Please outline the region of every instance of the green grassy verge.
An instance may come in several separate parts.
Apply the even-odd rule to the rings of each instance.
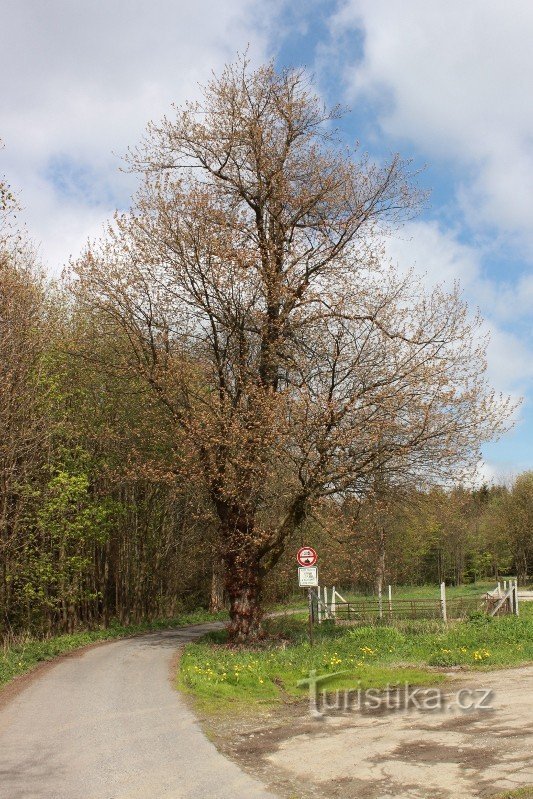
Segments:
[[[91,643],[125,637],[141,633],[217,620],[224,620],[228,617],[226,613],[214,614],[202,610],[194,612],[181,614],[174,617],[131,625],[123,625],[116,622],[111,623],[109,627],[105,628],[52,637],[43,640],[25,639],[13,646],[0,649],[0,688],[16,677],[29,671],[41,662],[50,660],[60,655],[80,648]]]
[[[333,687],[379,688],[396,684],[430,684],[443,679],[444,675],[434,667],[461,667],[469,669],[486,669],[523,664],[533,660],[533,602],[527,608],[524,602],[522,614],[519,618],[510,616],[491,619],[483,616],[447,627],[436,621],[407,621],[392,627],[336,627],[326,622],[316,629],[316,642],[314,648],[309,646],[305,621],[295,616],[279,617],[266,622],[271,641],[262,648],[230,648],[225,645],[225,632],[216,633],[186,647],[181,662],[177,686],[195,696],[205,708],[225,710],[232,704],[271,705],[281,701],[291,701],[305,696],[305,688],[296,686],[314,668],[319,675],[345,672],[333,680]]]
[[[533,799],[533,786],[530,786],[496,795],[493,799]]]
[[[458,586],[446,586],[446,595],[448,599],[476,597],[480,597],[488,591],[496,589],[497,581],[492,580],[488,581],[479,581],[475,583],[470,583]],[[392,586],[392,594],[393,598],[402,599],[440,599],[440,587],[437,585],[418,585],[416,586]],[[349,596],[344,597],[347,599],[364,598],[362,594],[355,594],[348,592]],[[385,585],[383,593],[386,598],[388,587]],[[500,581],[503,590],[503,577]]]

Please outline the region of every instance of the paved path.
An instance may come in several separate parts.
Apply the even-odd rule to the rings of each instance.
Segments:
[[[170,682],[170,665],[178,646],[222,625],[206,624],[109,643],[90,649],[79,656],[62,660],[40,676],[0,711],[0,799],[275,799],[260,783],[240,770],[237,765],[220,754],[202,733],[194,717]]]

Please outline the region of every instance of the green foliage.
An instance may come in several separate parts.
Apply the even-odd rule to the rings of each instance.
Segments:
[[[119,504],[110,497],[97,498],[92,494],[88,473],[73,474],[60,469],[52,478],[47,485],[43,503],[37,517],[40,531],[49,536],[54,546],[59,550],[66,553],[65,567],[68,573],[71,560],[75,572],[80,568],[85,559],[76,554],[88,545],[105,544],[121,510]]]
[[[87,472],[72,473],[64,469],[57,469],[41,492],[34,491],[32,507],[24,519],[27,531],[23,547],[24,558],[17,582],[23,604],[31,607],[34,620],[46,612],[65,616],[74,614],[82,602],[98,599],[98,592],[91,580],[95,548],[104,545],[116,525],[122,508],[112,497],[96,497]]]
[[[406,639],[406,635],[393,627],[381,627],[375,628],[363,627],[360,627],[347,631],[346,636],[355,646],[362,641],[365,642],[369,639],[369,631],[374,645],[384,649],[396,648],[405,645]]]
[[[485,625],[493,622],[494,620],[492,616],[481,610],[470,612],[468,617],[468,621],[473,624]]]

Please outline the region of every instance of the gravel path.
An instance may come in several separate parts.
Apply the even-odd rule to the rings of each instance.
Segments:
[[[39,675],[17,696],[0,710],[0,798],[7,799],[275,799],[267,789],[218,752],[202,733],[193,715],[170,682],[170,669],[178,646],[222,625],[214,623],[145,635],[92,648],[75,657],[62,659]]]
[[[435,712],[421,712],[414,709],[380,712],[354,712],[329,716],[312,724],[307,720],[300,731],[294,718],[282,734],[279,718],[272,744],[268,739],[268,728],[262,731],[262,751],[257,753],[263,763],[262,773],[265,779],[277,774],[278,784],[288,792],[297,785],[299,799],[327,796],[331,799],[465,799],[475,799],[533,784],[533,666],[470,675],[446,684],[442,710]],[[463,712],[456,706],[460,696],[463,705],[480,688],[491,689],[490,704],[494,710]],[[240,744],[243,751],[249,750],[249,742],[243,737]]]

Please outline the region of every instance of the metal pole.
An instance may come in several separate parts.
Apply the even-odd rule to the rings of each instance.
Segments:
[[[309,616],[309,634],[310,646],[313,646],[314,643],[313,636],[312,602],[312,589],[308,587],[308,594]]]

